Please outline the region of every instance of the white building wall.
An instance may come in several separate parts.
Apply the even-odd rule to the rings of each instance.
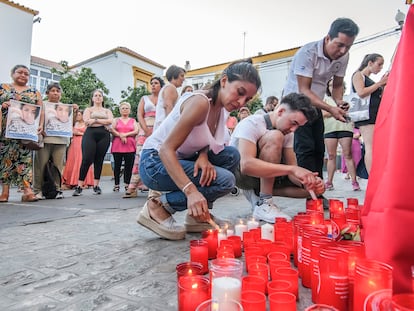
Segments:
[[[83,67],[91,68],[98,78],[104,82],[109,91],[109,96],[113,99],[115,103],[119,103],[121,100],[121,91],[126,91],[128,87],[134,87],[133,66],[140,68],[149,72],[153,72],[154,74],[163,77],[163,69],[126,54],[118,51],[98,59],[92,60],[90,62],[82,64],[77,70]]]
[[[30,68],[30,61],[32,37],[33,19],[34,15],[9,5],[0,2],[0,23],[1,35],[3,44],[0,50],[0,83],[5,82],[11,82],[10,71],[16,64],[22,64]]]
[[[260,97],[264,103],[267,97],[272,96],[276,96],[280,99],[283,89],[285,83],[287,78],[288,72],[292,57],[288,57],[290,58],[286,58],[259,63],[254,64],[258,67],[260,77],[262,82],[262,86],[260,94]],[[196,89],[201,88],[208,83],[214,80],[217,73],[207,73],[209,74],[198,75],[200,76],[187,77],[183,85],[192,85]]]

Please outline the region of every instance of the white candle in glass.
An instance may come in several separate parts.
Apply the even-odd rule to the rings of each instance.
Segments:
[[[244,224],[243,220],[240,220],[240,222],[234,226],[235,230],[235,235],[240,236],[241,238],[242,241],[243,239],[243,232],[244,232],[248,231],[247,226],[248,225]]]
[[[270,224],[267,223],[261,226],[261,235],[262,239],[267,239],[272,241],[273,243],[274,241],[274,226]]]
[[[248,230],[255,229],[259,227],[259,222],[257,221],[253,218],[251,218],[251,219],[247,221],[247,228]]]
[[[218,232],[218,246],[220,246],[221,239],[222,240],[226,240],[227,238],[226,230],[224,229],[219,229]]]
[[[211,299],[219,301],[225,301],[231,299],[240,302],[241,298],[241,280],[236,278],[227,276],[222,276],[224,277],[213,278],[212,284],[212,288]]]

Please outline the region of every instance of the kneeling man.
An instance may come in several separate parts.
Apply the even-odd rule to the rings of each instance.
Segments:
[[[276,217],[291,218],[281,211],[273,201],[273,196],[280,196],[298,198],[306,198],[310,196],[308,191],[314,191],[316,195],[321,195],[325,190],[323,181],[316,172],[312,172],[304,168],[297,166],[296,157],[293,150],[293,133],[298,127],[314,120],[317,114],[308,97],[302,94],[292,93],[284,97],[274,111],[264,115],[253,115],[246,118],[237,125],[232,135],[230,144],[238,148],[241,156],[239,169],[236,173],[236,185],[242,189],[247,199],[251,202],[253,209],[253,216],[257,219],[263,220],[270,223],[274,223]]]

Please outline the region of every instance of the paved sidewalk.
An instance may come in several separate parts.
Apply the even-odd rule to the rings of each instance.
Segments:
[[[189,240],[200,238],[200,234],[188,234],[185,241],[168,241],[160,239],[153,233],[136,224],[136,217],[145,201],[146,194],[141,194],[135,199],[121,199],[122,193],[112,193],[113,182],[108,178],[104,178],[101,184],[104,193],[100,196],[94,195],[92,189],[84,190],[82,197],[72,197],[72,191],[64,191],[65,198],[61,200],[46,200],[33,203],[20,203],[21,194],[14,188],[8,203],[0,204],[0,310],[75,310],[177,310],[175,265],[189,259]],[[248,216],[252,213],[248,202],[241,193],[238,197],[229,195],[217,201],[213,210],[214,214],[222,218],[231,219]],[[350,181],[345,181],[338,172],[334,181],[336,190],[326,192],[326,197],[344,199],[348,197],[357,197],[363,203],[365,191],[353,192]],[[279,205],[288,209],[283,210],[292,216],[305,209],[305,201],[301,199],[274,198]],[[310,290],[301,288],[297,310],[301,310],[310,305]],[[178,221],[183,223],[185,212],[175,214]],[[367,180],[360,180],[362,189],[366,188]]]

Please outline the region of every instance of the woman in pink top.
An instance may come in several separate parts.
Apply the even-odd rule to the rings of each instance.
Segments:
[[[138,125],[135,119],[129,117],[131,109],[130,103],[122,102],[119,106],[121,117],[114,119],[112,125],[112,131],[113,138],[111,150],[114,160],[114,176],[115,184],[113,190],[114,191],[118,192],[120,188],[119,184],[120,182],[120,173],[122,162],[124,160],[124,178],[125,190],[127,188],[131,178],[132,169],[134,161],[136,147],[135,138],[138,132]]]

